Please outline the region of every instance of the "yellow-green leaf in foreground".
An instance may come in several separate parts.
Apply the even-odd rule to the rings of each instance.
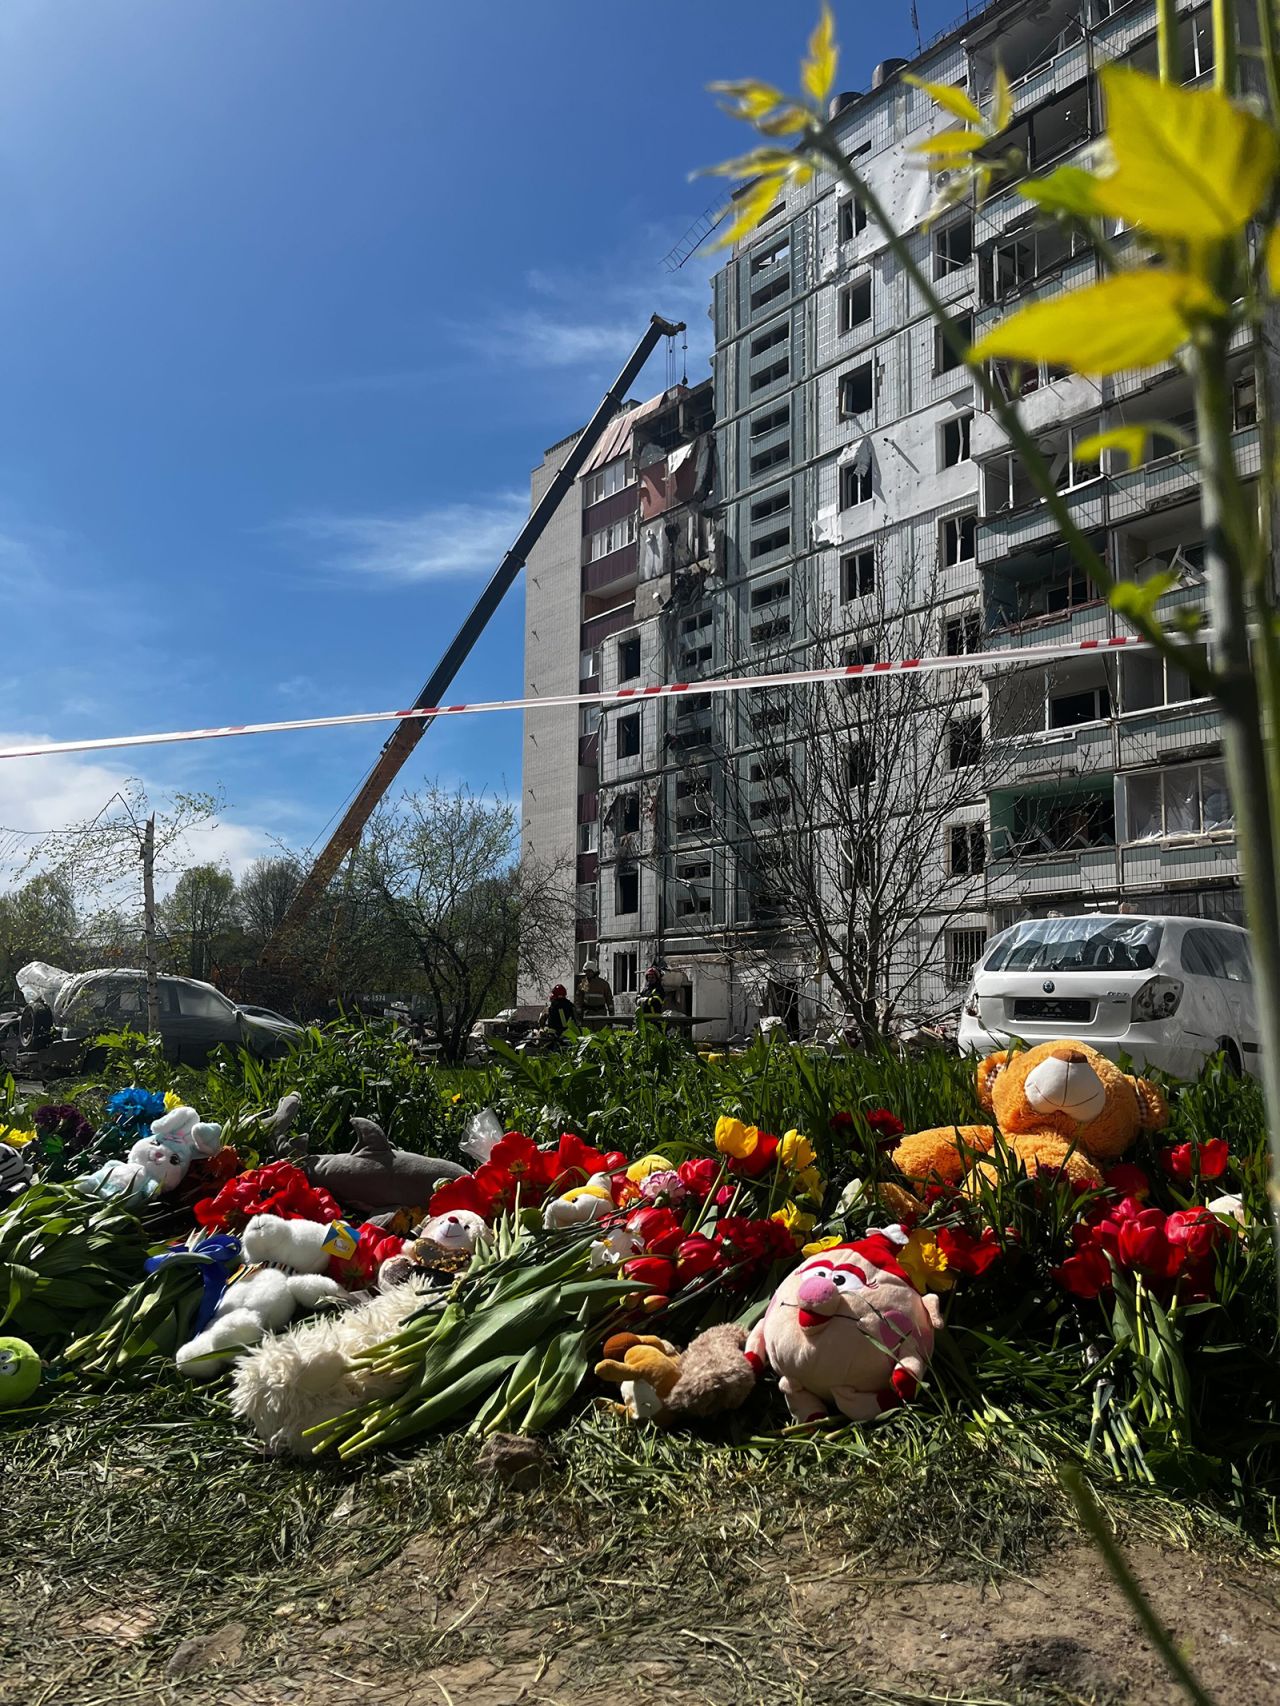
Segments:
[[[773,205],[782,189],[784,181],[782,175],[767,175],[754,180],[734,204],[733,217],[712,248],[727,247],[753,231]]]
[[[1101,375],[1155,365],[1169,358],[1189,336],[1195,316],[1223,312],[1221,303],[1202,281],[1190,274],[1144,269],[1115,275],[1087,288],[1026,307],[1000,323],[977,344],[971,354],[978,360],[995,357],[1048,362],[1085,374]]]
[[[1275,226],[1268,232],[1265,243],[1265,259],[1268,284],[1273,294],[1280,295],[1280,226]]]
[[[824,0],[819,22],[809,40],[807,57],[802,64],[801,76],[804,89],[816,103],[827,100],[834,83],[839,52],[834,39],[834,21],[830,7]]]
[[[993,94],[992,129],[997,136],[1007,128],[1012,118],[1014,105],[1011,87],[1003,66],[998,64],[996,68]]]
[[[971,129],[953,129],[938,134],[913,148],[912,153],[925,158],[952,159],[965,156],[971,156],[984,140],[978,131]]]
[[[1165,570],[1151,575],[1145,582],[1120,581],[1113,585],[1108,596],[1109,605],[1119,614],[1141,620],[1154,621],[1157,604],[1161,598],[1178,586],[1181,575],[1175,570]]]
[[[720,104],[731,116],[752,122],[784,103],[785,99],[781,91],[770,85],[754,80],[717,81],[708,85],[709,91],[727,97]]]
[[[1018,187],[1018,193],[1047,212],[1059,212],[1082,218],[1096,217],[1102,212],[1097,199],[1097,178],[1078,167],[1064,166],[1058,168],[1043,178],[1028,180]]]
[[[1269,125],[1213,89],[1183,89],[1122,67],[1110,64],[1101,71],[1107,119],[1107,137],[1116,166],[1113,172],[1096,180],[1098,207],[1161,237],[1211,241],[1236,234],[1260,207],[1274,178],[1277,162],[1276,141]]]
[[[1104,451],[1111,450],[1124,455],[1129,468],[1139,467],[1146,459],[1150,442],[1157,436],[1189,446],[1191,442],[1187,435],[1174,426],[1157,422],[1127,424],[1103,431],[1078,441],[1072,452],[1072,460],[1080,462],[1096,462]]]
[[[981,111],[963,88],[945,84],[928,82],[908,73],[903,76],[903,81],[924,91],[934,102],[952,115],[976,126],[980,126],[984,123]]]

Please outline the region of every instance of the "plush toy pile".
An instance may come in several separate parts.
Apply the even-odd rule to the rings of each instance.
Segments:
[[[466,1418],[476,1434],[548,1428],[580,1395],[636,1424],[675,1428],[746,1407],[756,1429],[785,1422],[774,1383],[793,1424],[872,1420],[918,1398],[952,1309],[991,1286],[1049,1285],[1060,1316],[1115,1297],[1163,1307],[1210,1300],[1252,1231],[1242,1197],[1208,1194],[1227,1166],[1226,1143],[1160,1145],[1169,1112],[1161,1091],[1081,1044],[1061,1042],[991,1056],[976,1069],[979,1103],[994,1119],[908,1133],[885,1108],[837,1114],[820,1144],[795,1128],[775,1136],[728,1114],[673,1155],[600,1150],[572,1131],[547,1144],[504,1129],[489,1109],[474,1118],[463,1147],[474,1169],[396,1148],[374,1121],[355,1117],[349,1152],[313,1155],[291,1129],[305,1110],[296,1094],[225,1133],[190,1106],[135,1086],[114,1095],[96,1132],[69,1104],[36,1110],[32,1127],[0,1131],[0,1408],[35,1408],[61,1383],[153,1375],[170,1366],[197,1383],[231,1376],[232,1406],[273,1454],[356,1456]],[[856,1134],[872,1176],[827,1183],[821,1164]],[[1146,1172],[1125,1158],[1139,1141],[1156,1164]]]

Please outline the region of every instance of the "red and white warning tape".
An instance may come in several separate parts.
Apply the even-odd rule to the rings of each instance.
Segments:
[[[880,661],[633,688],[574,695],[553,695],[390,711],[379,711],[177,731],[48,742],[0,748],[0,760],[156,745],[471,714],[610,705],[683,694],[720,694],[863,677],[874,679],[907,673],[982,669],[1045,662],[1100,651],[1145,649],[1149,643],[1134,636],[1039,646],[1000,649],[982,653]]]

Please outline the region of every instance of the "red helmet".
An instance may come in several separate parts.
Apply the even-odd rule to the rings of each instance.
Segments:
[[[646,971],[645,976],[646,982],[655,981],[661,981],[661,973],[658,967],[651,965]]]
[[[550,994],[552,998],[566,998],[566,988],[561,984],[557,984],[551,988]]]

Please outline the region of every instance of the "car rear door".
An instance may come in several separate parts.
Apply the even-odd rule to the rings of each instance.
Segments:
[[[204,1066],[213,1049],[220,1045],[239,1046],[241,1035],[236,1010],[229,1001],[214,989],[186,979],[169,979],[175,1002],[174,1034],[178,1040],[179,1058],[189,1065]]]

